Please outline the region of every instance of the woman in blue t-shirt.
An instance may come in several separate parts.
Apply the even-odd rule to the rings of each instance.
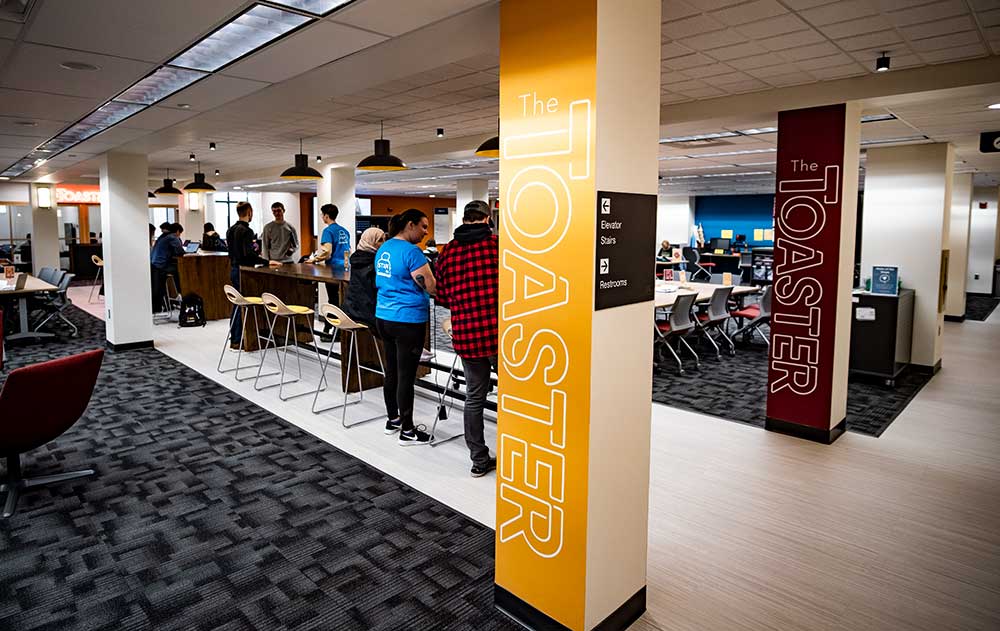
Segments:
[[[414,386],[418,364],[422,353],[429,310],[429,296],[435,292],[435,279],[426,258],[417,245],[427,234],[429,224],[427,216],[417,209],[408,209],[390,221],[389,239],[377,250],[375,257],[375,275],[377,292],[376,313],[377,329],[384,342],[387,363],[384,387],[384,395],[388,419],[385,428],[386,435],[399,432],[398,443],[405,446],[430,444],[430,435],[413,425]]]

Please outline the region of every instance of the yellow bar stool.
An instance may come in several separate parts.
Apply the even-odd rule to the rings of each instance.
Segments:
[[[320,389],[316,389],[312,409],[315,414],[342,407],[342,427],[348,428],[372,421],[382,419],[384,414],[350,423],[346,421],[347,407],[363,402],[364,395],[361,376],[362,369],[385,376],[385,368],[377,342],[375,346],[381,371],[361,365],[357,340],[358,332],[371,331],[367,325],[354,321],[339,307],[325,303],[320,308],[320,316],[335,329],[333,338],[322,366],[322,375],[321,384],[325,379],[326,371],[333,353],[333,347],[338,335],[342,332],[340,360],[342,373],[350,368],[352,359],[354,363],[359,391],[357,400],[350,401],[347,385],[343,385],[343,402],[322,408],[317,408]],[[350,342],[346,356],[343,352],[344,339],[349,333]],[[349,384],[350,374],[342,383]],[[348,360],[345,366],[344,360],[345,355]]]
[[[226,338],[217,368],[218,373],[236,372],[236,381],[242,381],[254,378],[253,376],[239,377],[239,371],[248,368],[259,368],[259,363],[241,366],[241,359],[244,352],[242,340],[246,338],[247,333],[248,311],[252,312],[254,324],[253,331],[257,338],[257,350],[262,349],[265,338],[261,337],[258,315],[258,307],[264,307],[261,297],[250,297],[244,296],[231,285],[226,284],[223,288],[227,298],[234,306],[233,313],[229,321]],[[222,368],[227,349],[232,341],[232,329],[237,313],[241,318],[241,344],[238,350],[235,368]],[[270,325],[267,311],[265,310],[266,325]],[[277,374],[276,371],[262,376],[269,376]]]
[[[258,391],[277,386],[279,387],[279,398],[283,401],[313,393],[313,389],[286,396],[283,391],[284,385],[299,382],[302,378],[301,352],[299,352],[296,320],[301,317],[306,320],[306,328],[310,333],[312,345],[318,365],[322,363],[312,324],[315,312],[312,308],[296,305],[287,305],[276,296],[266,292],[260,297],[264,308],[270,313],[271,321],[267,341],[265,345],[254,386]],[[260,374],[269,349],[273,344],[280,368],[280,379],[276,383],[260,386],[260,378],[268,375]],[[289,380],[285,379],[288,360],[287,355],[291,334],[291,342],[296,346],[297,378]],[[285,320],[285,336],[283,350],[279,353],[274,335],[275,326],[280,318]],[[325,374],[321,374],[318,386],[318,390],[324,390],[326,386]]]
[[[88,299],[88,303],[92,303],[95,289],[100,286],[100,284],[104,266],[104,262],[102,258],[96,255],[92,255],[91,259],[93,263],[97,268],[97,273],[93,282],[91,290]]]

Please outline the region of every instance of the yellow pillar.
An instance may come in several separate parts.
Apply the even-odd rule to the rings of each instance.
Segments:
[[[496,576],[495,605],[533,629],[623,629],[644,611],[650,431],[654,253],[659,117],[660,0],[501,0],[500,137],[501,285]]]

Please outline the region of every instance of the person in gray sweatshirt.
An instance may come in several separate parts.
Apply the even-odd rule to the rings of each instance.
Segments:
[[[295,227],[284,220],[285,208],[281,202],[276,202],[270,207],[275,220],[265,225],[261,234],[262,256],[270,261],[287,262],[294,262],[296,249],[300,245]]]

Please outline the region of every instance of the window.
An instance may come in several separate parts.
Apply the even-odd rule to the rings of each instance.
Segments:
[[[0,257],[16,262],[30,262],[30,235],[32,228],[32,216],[30,207],[19,205],[8,205],[0,204]]]
[[[237,204],[244,201],[248,201],[248,194],[244,192],[215,192],[214,196],[214,208],[208,220],[212,222],[217,232],[224,235],[232,225],[238,221],[238,215],[236,211]],[[251,226],[256,233],[261,230],[261,220],[256,207]]]

